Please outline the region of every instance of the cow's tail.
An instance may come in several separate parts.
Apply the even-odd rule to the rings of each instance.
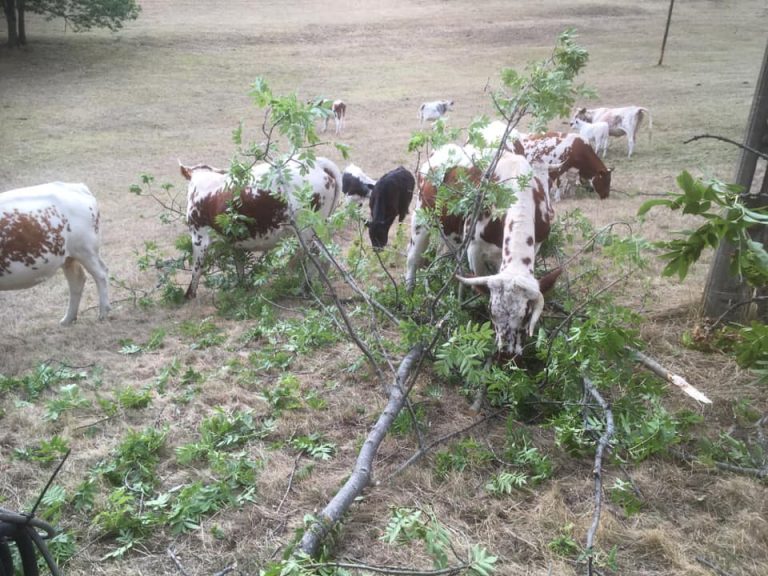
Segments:
[[[330,176],[335,181],[335,187],[333,199],[328,215],[333,213],[338,205],[342,194],[342,173],[336,164],[332,161],[324,157],[317,157],[315,161],[316,165]]]
[[[649,128],[649,143],[653,142],[652,141],[652,117],[650,112],[649,109],[645,108],[640,108],[640,110],[646,114],[648,118]]]

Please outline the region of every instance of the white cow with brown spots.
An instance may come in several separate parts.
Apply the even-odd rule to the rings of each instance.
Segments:
[[[596,108],[592,109],[582,108],[576,109],[573,115],[573,119],[583,120],[590,123],[605,122],[609,125],[609,135],[614,136],[627,135],[628,157],[632,155],[638,130],[645,116],[648,116],[649,130],[649,142],[652,135],[652,119],[649,109],[637,106],[627,106],[616,108]]]
[[[327,218],[338,205],[342,189],[342,173],[330,159],[317,157],[312,166],[302,165],[297,161],[291,161],[286,165],[281,177],[269,183],[271,168],[268,164],[256,165],[251,172],[251,184],[240,191],[236,211],[247,218],[246,223],[248,237],[236,243],[236,247],[251,251],[266,251],[274,247],[279,240],[291,232],[291,224],[300,206],[296,191],[308,185],[312,192],[311,207]],[[202,164],[194,166],[185,166],[180,163],[181,175],[189,181],[187,203],[187,220],[193,244],[193,270],[186,298],[195,298],[207,250],[212,240],[211,231],[221,232],[216,217],[226,212],[234,197],[229,175],[224,171]],[[309,239],[311,231],[307,230],[305,239]]]
[[[76,320],[85,282],[84,267],[96,282],[99,296],[99,319],[106,318],[109,308],[107,267],[99,256],[100,238],[100,212],[95,198],[84,184],[54,182],[41,185],[17,189],[0,194],[0,290],[14,290],[27,288],[40,283],[54,275],[59,268],[63,269],[69,288],[69,306],[60,324],[66,325]]]
[[[538,281],[534,275],[534,266],[537,242],[543,240],[537,228],[542,212],[539,196],[549,196],[538,190],[539,186],[529,163],[521,156],[507,152],[502,155],[494,173],[494,179],[514,190],[516,199],[506,210],[503,226],[503,235],[500,266],[498,272],[485,276],[457,279],[466,284],[489,290],[491,315],[495,330],[498,348],[502,357],[515,358],[522,354],[525,337],[532,335],[544,306],[544,294],[554,283],[560,273],[559,268]],[[482,236],[492,219],[490,214],[486,214],[478,222],[468,249],[468,256],[472,264],[473,253],[481,250],[482,244],[490,244]],[[471,265],[473,271],[479,268],[479,264]],[[546,235],[550,231],[547,224]]]

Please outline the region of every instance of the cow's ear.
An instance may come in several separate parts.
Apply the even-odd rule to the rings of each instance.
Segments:
[[[186,180],[190,180],[191,178],[191,169],[188,167],[183,165],[179,159],[178,161],[179,165],[181,174]]]
[[[543,295],[552,289],[556,281],[562,272],[562,268],[558,267],[539,279],[539,289]]]

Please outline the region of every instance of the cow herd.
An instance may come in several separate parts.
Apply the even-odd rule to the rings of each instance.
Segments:
[[[377,250],[387,246],[389,229],[395,220],[404,221],[417,188],[416,209],[420,211],[411,219],[411,233],[406,262],[406,286],[412,290],[432,228],[422,214],[430,211],[436,217],[441,235],[451,249],[467,242],[467,259],[472,276],[458,280],[490,293],[490,308],[500,353],[513,357],[521,353],[523,338],[532,333],[543,307],[543,295],[559,275],[559,269],[538,280],[533,274],[537,247],[545,240],[554,217],[553,203],[559,200],[563,189],[578,180],[589,184],[601,199],[610,193],[611,173],[595,151],[605,152],[608,135],[627,135],[629,157],[634,149],[637,130],[649,110],[635,106],[620,108],[576,109],[570,123],[579,133],[524,134],[508,128],[505,122],[492,122],[482,130],[485,147],[451,144],[434,151],[414,176],[401,165],[375,180],[351,164],[342,173],[333,161],[319,156],[310,167],[293,160],[276,173],[265,163],[251,169],[251,183],[234,193],[229,173],[206,165],[180,166],[181,175],[188,181],[187,222],[192,240],[193,266],[186,297],[194,299],[213,231],[222,232],[220,216],[232,206],[243,217],[246,229],[236,246],[250,251],[267,251],[292,230],[295,215],[301,204],[299,192],[308,192],[311,208],[327,218],[344,198],[369,202],[371,216],[367,223],[371,245]],[[57,182],[0,193],[0,290],[16,290],[39,284],[62,267],[69,286],[69,305],[61,323],[68,324],[76,319],[85,280],[83,268],[95,279],[99,295],[99,319],[105,318],[109,309],[107,268],[99,255],[100,215],[96,200],[85,185]],[[436,202],[438,187],[467,181],[477,185],[484,179],[506,189],[515,200],[483,211],[471,219],[448,212]],[[452,101],[425,102],[418,111],[421,122],[438,118],[451,109]],[[346,105],[340,99],[331,103],[337,134],[343,127]],[[491,170],[480,170],[496,155]]]

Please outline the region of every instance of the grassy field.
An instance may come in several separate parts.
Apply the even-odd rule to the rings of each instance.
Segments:
[[[156,277],[136,266],[148,240],[169,251],[185,227],[160,224],[157,204],[127,192],[145,172],[184,191],[176,160],[226,167],[235,151],[230,135],[241,120],[252,135],[263,118],[246,93],[256,76],[266,76],[275,92],[341,98],[348,104],[346,131],[338,140],[351,146],[352,160],[374,178],[401,163],[412,168],[417,159],[406,150],[421,101],[445,98],[457,101],[449,124],[462,127],[478,114],[493,114],[485,85],[498,86],[498,71],[547,56],[559,31],[574,26],[591,57],[582,79],[600,94],[594,105],[643,105],[653,112],[653,139],[643,127],[632,159],[627,160],[625,140],[612,141],[607,164],[615,169],[611,199],[571,198],[556,206],[559,213],[579,206],[596,226],[626,220],[635,234],[655,240],[687,225],[683,218],[658,211],[642,223],[633,216],[644,199],[671,190],[679,171],[730,179],[738,156],[737,149],[715,141],[682,142],[701,132],[742,139],[765,44],[766,0],[700,0],[676,5],[664,66],[656,67],[668,2],[402,0],[345,2],[212,0],[143,0],[141,17],[119,34],[66,32],[61,22],[29,18],[27,48],[0,48],[0,191],[55,180],[86,182],[100,201],[103,223],[103,255],[113,277],[110,321],[98,323],[94,283],[88,280],[78,323],[67,328],[57,326],[68,298],[63,275],[26,292],[0,292],[0,376],[22,377],[43,362],[89,373],[82,390],[90,403],[50,421],[45,402],[21,403],[11,395],[0,396],[0,506],[16,510],[30,506],[52,468],[13,457],[15,451],[59,434],[74,450],[58,482],[69,491],[133,429],[169,427],[168,446],[162,451],[157,474],[166,490],[195,478],[195,468],[175,463],[173,449],[193,439],[214,408],[266,410],[263,391],[285,376],[274,370],[245,381],[233,367],[254,351],[247,337],[259,325],[217,317],[213,291],[202,289],[197,301],[178,308],[137,306],[136,295],[153,289]],[[333,460],[297,463],[296,453],[262,442],[249,445],[250,455],[261,462],[254,501],[204,518],[200,529],[178,536],[164,530],[118,561],[101,559],[117,546],[94,526],[77,526],[78,552],[63,569],[68,574],[179,574],[165,550],[172,546],[188,574],[212,574],[237,561],[239,574],[255,574],[266,561],[279,557],[304,515],[321,509],[350,471],[361,441],[386,401],[378,390],[350,366],[361,361],[354,345],[343,342],[319,348],[291,365],[304,396],[321,396],[326,409],[287,411],[271,437],[285,440],[316,432],[337,445]],[[538,488],[497,500],[482,491],[482,479],[457,473],[438,483],[428,458],[392,481],[369,489],[346,523],[337,554],[374,563],[426,566],[420,549],[387,546],[378,540],[390,506],[431,507],[461,546],[480,542],[499,557],[499,574],[572,574],[575,568],[547,546],[572,524],[574,538],[582,543],[592,515],[591,459],[571,459],[551,446],[556,476]],[[732,575],[762,575],[768,570],[768,492],[762,482],[655,457],[633,468],[630,474],[644,501],[642,513],[628,518],[616,505],[604,510],[597,542],[604,551],[617,546],[619,574],[711,574],[695,557],[707,557]],[[739,400],[764,414],[768,409],[765,393],[727,357],[682,349],[680,336],[693,325],[706,271],[705,262],[684,283],[658,277],[658,265],[628,284],[622,299],[648,319],[642,330],[652,352],[710,396],[716,404],[708,409],[693,406],[716,431],[737,423]],[[422,394],[435,437],[473,421],[464,398],[448,388],[438,400]],[[416,450],[412,437],[396,436],[384,442],[376,466],[377,477],[385,478]],[[106,414],[99,401],[154,385],[150,406]],[[192,387],[177,375],[163,394],[155,383],[173,362],[203,379]],[[306,301],[287,298],[274,308],[287,321],[305,316]],[[490,439],[503,433],[503,421],[479,429]],[[127,341],[147,347],[143,353],[125,354]],[[671,390],[670,405],[684,407],[687,401]],[[146,346],[160,330],[165,335],[159,348]],[[216,345],[199,346],[202,337],[216,335]],[[345,165],[330,145],[322,153]],[[403,277],[404,254],[392,271]],[[625,478],[618,467],[612,467],[608,478]],[[310,476],[288,483],[302,469]]]

